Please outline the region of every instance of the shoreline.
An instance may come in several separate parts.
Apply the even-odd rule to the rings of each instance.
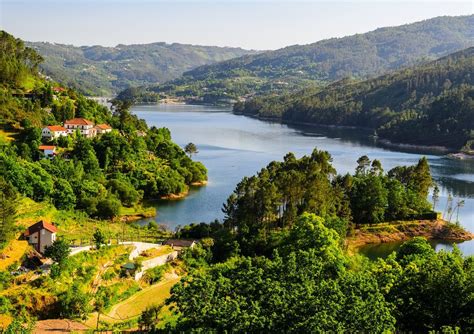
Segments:
[[[176,200],[180,200],[186,198],[189,194],[189,187],[200,187],[205,186],[209,183],[208,182],[207,180],[204,180],[200,181],[196,181],[191,183],[186,190],[180,193],[176,194],[171,194],[165,195],[160,197],[159,200],[172,200],[170,201]]]
[[[363,227],[355,230],[354,235],[346,238],[345,243],[348,253],[352,255],[358,253],[363,246],[395,242],[406,241],[414,237],[424,237],[429,240],[436,240],[456,242],[468,241],[474,239],[474,234],[461,227],[441,219],[436,220],[425,220],[402,222],[385,223],[385,224]]]
[[[449,154],[448,158],[464,160],[469,159],[474,159],[474,156],[469,155],[454,149],[443,146],[429,145],[418,145],[414,144],[393,142],[387,139],[382,139],[376,138],[376,141],[380,146],[385,147],[398,149],[410,152],[417,152],[421,151],[434,154],[444,155]],[[289,125],[299,125],[338,129],[347,129],[369,131],[375,131],[375,129],[371,128],[355,126],[323,124],[307,122],[293,121],[285,120],[274,117],[263,117],[255,115],[250,115],[239,112],[233,112],[235,115],[248,117],[260,120]]]

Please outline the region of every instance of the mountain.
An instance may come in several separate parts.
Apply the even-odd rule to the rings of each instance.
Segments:
[[[87,94],[94,95],[111,95],[132,86],[161,83],[178,77],[184,72],[199,66],[225,60],[256,52],[238,48],[207,46],[201,46],[173,43],[174,44],[161,43],[126,45],[118,45],[114,47],[92,46],[85,46],[77,47],[72,45],[56,44],[41,42],[27,42],[26,45],[34,49],[46,59],[40,66],[46,74],[66,85],[73,87]]]
[[[235,112],[258,117],[278,119],[287,122],[304,122],[316,124],[369,127],[377,130],[379,136],[393,141],[418,145],[429,145],[444,146],[456,149],[464,147],[469,150],[474,141],[474,46],[429,63],[397,71],[372,79],[360,82],[345,80],[332,84],[323,89],[310,89],[283,96],[258,97],[234,106]]]
[[[474,45],[474,15],[455,17],[440,17],[401,26],[381,28],[367,33],[325,40],[306,45],[296,45],[277,50],[248,55],[213,64],[201,66],[184,73],[183,77],[167,84],[147,89],[155,93],[196,98],[199,101],[210,103],[224,99],[236,99],[262,93],[277,93],[300,90],[304,86],[315,86],[349,77],[360,80],[394,70],[432,60]]]

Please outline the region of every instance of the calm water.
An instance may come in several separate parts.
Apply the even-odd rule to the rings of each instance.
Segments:
[[[204,106],[174,105],[154,105],[152,106],[134,106],[133,112],[147,121],[149,126],[165,127],[170,128],[174,142],[182,146],[191,141],[198,146],[199,152],[194,158],[204,163],[208,169],[209,183],[206,187],[192,189],[188,198],[178,201],[157,203],[158,215],[155,219],[158,223],[167,225],[171,229],[194,222],[207,222],[224,217],[221,210],[223,204],[242,177],[253,175],[273,160],[281,160],[286,153],[292,151],[297,157],[310,153],[315,147],[329,151],[333,158],[333,164],[339,173],[353,172],[356,166],[356,160],[362,155],[367,155],[372,159],[379,159],[387,171],[395,166],[415,164],[423,154],[407,153],[378,147],[367,132],[351,129],[336,129],[302,126],[290,126],[262,121],[242,116],[237,116],[224,109]],[[457,198],[465,199],[465,206],[460,210],[459,219],[462,225],[474,233],[474,162],[451,160],[440,156],[425,154],[429,160],[434,178],[439,184],[442,190],[440,202],[437,209],[443,211],[449,191]],[[367,248],[366,253],[369,257],[386,255],[398,246],[394,244]],[[458,245],[465,254],[474,254],[474,240]],[[451,246],[434,243],[437,248]]]

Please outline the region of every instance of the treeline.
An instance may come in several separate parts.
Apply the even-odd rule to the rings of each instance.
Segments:
[[[281,97],[254,98],[244,103],[237,103],[234,107],[235,112],[247,115],[277,119],[287,122],[302,122],[318,124],[370,127],[377,130],[378,135],[393,141],[421,145],[436,145],[459,149],[472,139],[474,123],[474,101],[474,79],[472,75],[474,68],[474,48],[469,48],[428,64],[392,73],[373,79],[355,83],[350,80],[339,82],[318,91],[310,90]]]
[[[168,129],[148,128],[145,122],[129,112],[130,104],[117,102],[113,112],[71,89],[63,88],[37,74],[37,64],[32,61],[40,58],[34,50],[25,47],[23,42],[3,32],[0,36],[2,48],[0,67],[2,75],[0,85],[2,93],[0,97],[0,127],[16,129],[15,141],[0,146],[0,179],[14,187],[16,191],[37,201],[52,201],[57,208],[68,210],[76,209],[84,211],[92,217],[111,218],[117,215],[121,206],[131,207],[145,199],[155,199],[166,195],[184,192],[192,182],[207,180],[207,170],[201,163],[192,161],[180,147],[173,143]],[[57,146],[57,156],[53,159],[44,159],[39,149],[42,140],[42,126],[57,124],[75,117],[82,117],[97,123],[106,123],[112,126],[113,131],[93,138],[86,138],[78,133],[65,137],[60,137],[49,143]]]

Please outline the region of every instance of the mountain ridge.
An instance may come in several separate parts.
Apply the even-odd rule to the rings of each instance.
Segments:
[[[318,86],[349,77],[361,80],[405,67],[436,59],[448,54],[474,45],[474,15],[456,17],[444,16],[395,27],[383,27],[366,33],[323,40],[310,44],[289,46],[281,49],[233,58],[225,61],[198,67],[184,73],[182,77],[161,85],[143,88],[151,92],[184,97],[194,102],[213,103],[223,100],[246,98],[256,95],[270,93],[279,94],[290,91],[298,91],[303,87]]]
[[[64,84],[71,86],[89,95],[112,95],[131,86],[137,86],[149,83],[164,82],[178,77],[185,71],[204,64],[223,60],[249,53],[255,53],[255,50],[245,50],[241,48],[195,45],[189,44],[158,42],[143,44],[119,44],[113,47],[97,45],[86,46],[75,46],[70,44],[43,42],[25,42],[28,46],[33,48],[45,58],[45,62],[41,64],[41,69],[48,75]]]

